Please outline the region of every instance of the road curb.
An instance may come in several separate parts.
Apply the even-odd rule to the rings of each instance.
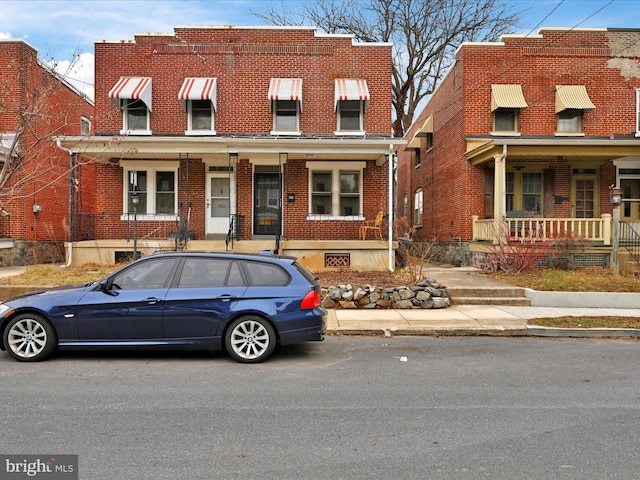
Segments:
[[[439,328],[419,329],[405,329],[399,328],[391,329],[369,328],[361,328],[357,329],[349,328],[327,329],[326,334],[330,336],[418,336],[441,337],[470,336],[522,337],[591,338],[618,338],[622,337],[635,338],[640,338],[640,329],[615,329],[593,328],[587,329],[573,328],[575,329],[537,326],[527,326],[523,328],[502,329],[498,328],[482,328],[444,329]]]

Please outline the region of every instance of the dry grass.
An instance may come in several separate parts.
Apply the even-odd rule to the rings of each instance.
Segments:
[[[640,292],[640,277],[631,275],[620,274],[618,277],[614,276],[611,270],[597,267],[585,267],[571,270],[539,269],[512,275],[500,272],[491,274],[492,277],[517,286],[525,287],[540,291],[587,292]]]
[[[115,266],[88,264],[83,266],[66,268],[58,265],[46,266],[38,266],[28,267],[24,273],[18,275],[0,278],[0,285],[49,287],[54,286],[89,283],[104,278],[121,265]]]

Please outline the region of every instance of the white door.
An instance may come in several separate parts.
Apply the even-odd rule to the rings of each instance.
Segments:
[[[228,233],[230,218],[230,214],[235,214],[236,209],[235,200],[235,175],[226,173],[211,173],[207,175],[206,202],[207,221],[206,222],[206,233],[214,235],[225,235]]]

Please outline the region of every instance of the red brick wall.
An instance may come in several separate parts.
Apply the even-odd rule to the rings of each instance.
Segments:
[[[59,135],[80,135],[80,117],[93,118],[93,106],[37,61],[37,51],[22,41],[10,42],[0,42],[0,132],[11,133],[24,130],[19,142],[22,161],[17,169],[0,191],[0,199],[9,215],[0,217],[0,235],[21,240],[68,240],[69,212],[69,154],[58,148],[52,137]],[[79,183],[95,184],[94,166],[84,165],[76,175]],[[93,202],[93,190],[89,188],[75,193],[76,201],[90,206]],[[43,209],[38,213],[33,212],[33,204],[39,204]]]
[[[186,77],[217,77],[217,107],[214,127],[218,135],[269,135],[273,128],[273,117],[267,95],[271,78],[303,78],[301,129],[302,135],[333,136],[337,126],[334,98],[335,78],[367,79],[370,97],[364,119],[366,135],[390,136],[391,132],[392,61],[390,45],[354,46],[351,38],[336,36],[317,36],[313,29],[225,28],[175,28],[175,35],[144,35],[135,37],[135,41],[115,43],[99,42],[95,44],[96,63],[96,113],[95,130],[102,135],[117,134],[122,128],[122,114],[107,95],[121,76],[152,77],[152,111],[150,118],[153,135],[183,135],[187,127],[187,116],[177,95]],[[308,203],[308,174],[304,161],[291,159],[283,169],[283,192],[296,194],[295,202],[283,202],[283,235],[291,239],[356,239],[361,221],[307,221]],[[115,164],[100,166],[97,212],[110,212],[110,219],[97,234],[98,238],[124,238],[128,225],[118,219],[122,210],[123,171]],[[380,210],[387,211],[387,163],[379,167],[371,160],[363,172],[363,210],[368,219]],[[251,238],[252,214],[253,165],[241,155],[237,168],[237,213],[244,216],[242,238]],[[191,228],[199,239],[205,235],[205,169],[199,159],[191,159],[191,172],[198,171],[198,176],[190,175]],[[140,223],[138,229],[154,229],[150,222]],[[181,177],[180,192],[184,189]],[[144,230],[137,233],[144,237]]]
[[[457,53],[456,62],[406,136],[410,141],[414,132],[431,113],[434,119],[434,149],[426,153],[422,149],[422,165],[413,169],[413,153],[401,148],[398,154],[398,188],[396,200],[401,213],[403,193],[408,193],[410,219],[413,206],[413,192],[418,188],[424,189],[424,207],[423,226],[417,232],[416,237],[425,240],[451,241],[460,238],[467,241],[472,238],[472,215],[484,216],[484,168],[471,165],[464,157],[467,136],[488,136],[493,127],[491,108],[491,84],[521,84],[528,107],[519,113],[518,123],[521,136],[555,137],[557,118],[555,112],[555,85],[584,85],[596,109],[584,111],[583,132],[585,136],[605,137],[625,135],[632,139],[636,126],[636,89],[640,87],[639,61],[640,53],[640,32],[543,30],[543,36],[524,37],[504,36],[504,44],[470,44],[462,46]],[[547,165],[555,173],[555,194],[568,197],[570,193],[570,165],[554,155],[527,160]],[[610,212],[608,185],[615,183],[615,169],[610,161],[599,168],[600,190],[600,213]],[[555,217],[571,216],[570,202],[555,205],[554,212]]]

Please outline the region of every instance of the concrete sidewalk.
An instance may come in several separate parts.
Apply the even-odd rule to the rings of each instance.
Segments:
[[[576,337],[629,336],[640,337],[640,329],[565,329],[527,326],[528,319],[570,316],[619,316],[640,318],[640,293],[606,293],[596,292],[579,295],[573,292],[540,292],[530,290],[525,293],[531,299],[531,306],[483,305],[463,305],[456,304],[444,309],[388,310],[330,309],[327,324],[328,334],[438,335],[442,336],[471,335],[517,336],[571,336]],[[442,285],[448,287],[473,287],[494,289],[496,298],[500,296],[499,289],[513,286],[493,279],[472,267],[454,267],[450,265],[428,265],[422,273],[433,277]]]
[[[339,335],[420,335],[443,336],[483,335],[500,336],[533,336],[612,337],[627,336],[640,337],[640,330],[632,329],[565,329],[531,326],[526,325],[529,319],[568,316],[624,316],[640,318],[640,309],[583,308],[532,307],[520,306],[455,305],[445,309],[419,310],[342,310],[330,309],[327,321],[327,333]]]

